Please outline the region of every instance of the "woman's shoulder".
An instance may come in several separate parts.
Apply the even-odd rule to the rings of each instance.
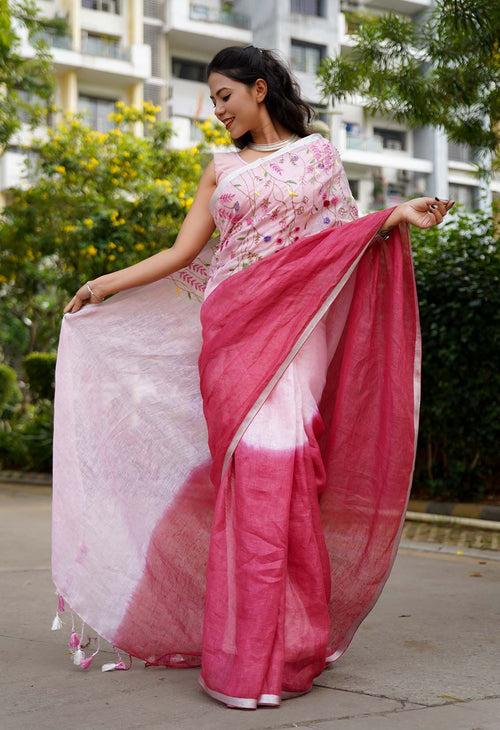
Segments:
[[[214,167],[216,182],[218,183],[221,176],[233,169],[242,165],[242,162],[238,154],[235,150],[226,150],[222,151],[213,152],[212,159]]]

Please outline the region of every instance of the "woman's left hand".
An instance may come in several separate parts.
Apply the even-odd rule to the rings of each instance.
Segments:
[[[399,205],[399,212],[403,220],[420,228],[429,228],[441,222],[444,218],[455,202],[450,200],[440,200],[436,198],[428,197],[420,197],[408,201]]]

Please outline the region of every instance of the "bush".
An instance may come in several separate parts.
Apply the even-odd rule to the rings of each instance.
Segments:
[[[43,353],[45,352],[33,352],[24,357],[23,362],[29,386],[30,392],[34,400],[39,399],[45,399],[54,400],[55,373],[56,357],[56,352]]]
[[[421,415],[414,483],[416,491],[424,491],[427,496],[445,499],[473,500],[482,498],[496,489],[494,484],[498,477],[498,453],[500,414],[498,399],[500,380],[498,361],[500,330],[500,261],[498,243],[491,220],[483,213],[466,213],[460,207],[440,229],[436,227],[425,231],[412,228],[412,243],[419,300],[423,350]]]
[[[52,467],[53,408],[53,402],[47,399],[41,399],[35,404],[28,404],[24,412],[17,416],[10,422],[2,422],[0,430],[0,469],[19,469],[31,471],[51,471]]]
[[[15,370],[11,367],[5,364],[0,364],[0,417],[4,417],[12,410],[10,409],[22,400],[22,395],[17,380],[17,376]]]

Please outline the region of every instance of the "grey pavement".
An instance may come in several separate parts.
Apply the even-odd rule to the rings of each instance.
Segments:
[[[107,643],[87,673],[74,666],[66,647],[67,629],[53,632],[49,629],[55,612],[55,595],[50,573],[50,492],[37,494],[20,489],[0,492],[0,730],[93,730],[98,728],[164,730],[253,730],[299,728],[323,730],[500,730],[500,560],[478,553],[444,553],[428,545],[426,550],[414,549],[408,539],[399,549],[394,568],[374,609],[362,623],[345,655],[317,678],[311,694],[283,701],[280,707],[245,711],[229,709],[204,694],[197,684],[198,669],[145,668],[142,661],[134,659],[131,671],[102,673],[100,664],[115,659]]]

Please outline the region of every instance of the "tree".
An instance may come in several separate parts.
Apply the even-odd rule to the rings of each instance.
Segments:
[[[30,147],[37,154],[26,162],[29,188],[9,188],[8,203],[0,214],[0,357],[18,369],[24,355],[34,350],[46,351],[56,346],[63,305],[86,280],[132,264],[173,244],[183,219],[192,202],[207,155],[207,145],[228,144],[228,135],[221,125],[215,127],[210,121],[200,124],[205,140],[190,149],[176,150],[168,146],[172,131],[170,122],[157,122],[155,114],[160,109],[146,101],[140,110],[117,101],[115,111],[109,115],[115,126],[107,133],[96,131],[83,122],[82,114],[66,114],[56,129],[47,129],[47,139],[31,141]],[[139,138],[131,131],[138,120],[150,125],[151,135]]]
[[[54,89],[53,63],[48,44],[43,35],[47,32],[60,34],[65,31],[66,23],[64,19],[41,20],[38,16],[38,8],[35,0],[0,0],[0,154],[4,151],[9,141],[24,121],[32,128],[45,121],[52,108]],[[35,52],[33,57],[24,57],[18,52],[21,40],[18,30],[24,27]]]
[[[436,0],[434,7],[413,19],[402,17],[393,12],[377,17],[367,15],[361,12],[351,13],[357,27],[353,35],[356,44],[350,54],[324,59],[318,71],[320,86],[324,95],[340,101],[354,93],[362,94],[367,112],[390,115],[411,127],[430,125],[443,127],[450,141],[469,144],[481,155],[492,154],[491,170],[500,167],[498,149],[500,138],[499,110],[500,98],[500,5],[494,0]],[[489,165],[478,164],[478,174],[487,179],[491,173]]]

